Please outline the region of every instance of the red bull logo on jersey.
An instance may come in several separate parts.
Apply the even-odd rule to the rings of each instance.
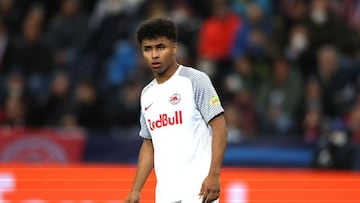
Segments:
[[[174,105],[178,104],[179,103],[181,99],[180,94],[176,93],[174,94],[169,98],[169,102]]]
[[[159,119],[155,120],[155,121],[148,119],[148,122],[150,130],[153,131],[153,130],[168,126],[183,124],[182,117],[182,111],[174,111],[176,112],[172,115],[169,115],[164,113],[159,115]]]

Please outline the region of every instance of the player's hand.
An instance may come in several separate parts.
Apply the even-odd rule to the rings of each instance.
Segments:
[[[124,202],[125,203],[139,203],[140,199],[140,193],[135,191],[132,191],[127,197]]]
[[[210,203],[219,198],[220,194],[220,175],[208,175],[205,179],[202,184],[201,190],[199,194],[200,195],[202,196],[202,203]]]

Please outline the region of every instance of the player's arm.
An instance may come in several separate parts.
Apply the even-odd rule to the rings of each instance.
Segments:
[[[193,85],[195,90],[194,95],[196,105],[204,119],[212,129],[212,154],[211,167],[208,175],[219,175],[222,164],[223,159],[227,144],[227,128],[224,114],[224,110],[222,106],[218,95],[210,79],[210,77],[205,74],[198,74],[196,80],[193,80]]]
[[[203,202],[207,203],[219,198],[220,192],[220,173],[225,152],[227,144],[227,130],[226,123],[224,115],[224,110],[221,104],[220,100],[214,87],[211,81],[209,76],[204,73],[200,74],[197,74],[195,78],[192,80],[193,84],[195,102],[198,108],[204,119],[209,125],[212,129],[212,141],[211,146],[212,152],[211,163],[208,175],[203,182],[200,193],[203,197]]]
[[[208,203],[213,201],[219,198],[220,192],[220,174],[223,160],[227,144],[227,130],[225,118],[223,112],[212,119],[209,123],[211,127],[213,132],[212,137],[213,135],[212,142],[212,155],[210,169],[208,175],[205,179],[202,186],[200,193],[203,197],[202,203]]]
[[[227,130],[225,118],[223,113],[222,113],[211,120],[209,123],[211,127],[213,132],[212,145],[212,156],[211,165],[209,173],[209,175],[213,175],[217,176],[220,175],[220,171],[221,169],[224,156],[227,144]]]
[[[140,194],[141,191],[144,185],[146,180],[151,172],[154,166],[154,151],[152,141],[151,139],[143,139],[143,142],[141,148],[139,152],[137,169],[136,173],[131,190],[131,192],[127,198],[125,202],[130,203],[132,203],[139,202]]]

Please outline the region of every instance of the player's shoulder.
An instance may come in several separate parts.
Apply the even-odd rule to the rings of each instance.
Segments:
[[[153,86],[157,83],[156,82],[154,78],[153,80],[148,83],[148,84],[144,86],[141,92],[141,95],[143,95],[153,87],[155,87]]]
[[[179,71],[179,76],[185,77],[192,81],[199,79],[208,78],[208,75],[204,72],[195,68],[187,66],[182,65],[180,72]]]

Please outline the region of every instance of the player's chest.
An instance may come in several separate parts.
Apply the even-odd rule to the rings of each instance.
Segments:
[[[194,100],[193,95],[191,88],[182,87],[181,85],[177,86],[173,86],[172,88],[155,88],[148,94],[143,98],[143,111],[145,115],[150,117],[159,115],[163,113],[179,111],[186,111],[193,107]]]
[[[186,123],[191,120],[191,112],[193,112],[193,106],[191,101],[190,96],[187,92],[177,90],[173,90],[175,91],[160,92],[157,94],[158,96],[151,99],[145,101],[143,109],[145,119],[149,128],[151,132],[157,132],[164,131],[182,126]]]

